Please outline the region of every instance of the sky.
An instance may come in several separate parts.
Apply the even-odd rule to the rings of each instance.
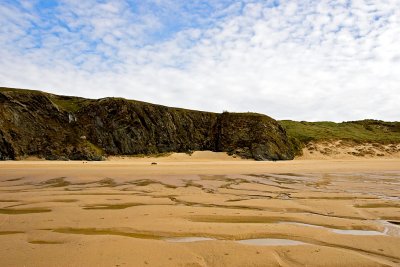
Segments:
[[[89,98],[122,97],[170,106],[208,111],[253,112],[263,113],[277,119],[319,121],[323,120],[344,121],[363,119],[400,120],[400,0],[290,0],[244,0],[240,1],[218,0],[0,0],[0,86],[36,89],[58,94],[80,96]]]

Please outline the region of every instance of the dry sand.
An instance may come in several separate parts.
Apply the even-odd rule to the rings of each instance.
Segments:
[[[306,160],[275,162],[259,162],[235,159],[222,153],[197,152],[192,155],[176,154],[161,158],[116,158],[103,162],[86,162],[11,161],[0,163],[0,266],[400,266],[400,159]]]
[[[400,144],[394,144],[396,143],[386,145],[377,143],[356,143],[343,140],[338,140],[336,141],[327,141],[309,142],[303,150],[303,155],[296,159],[320,159],[337,159],[341,160],[346,159],[346,160],[355,159],[374,159],[378,158],[383,159],[400,159]]]

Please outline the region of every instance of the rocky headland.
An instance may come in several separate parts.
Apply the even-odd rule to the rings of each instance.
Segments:
[[[277,121],[266,115],[254,113],[213,113],[170,107],[120,98],[87,99],[78,97],[56,95],[39,91],[0,87],[0,160],[15,160],[35,157],[51,160],[103,160],[110,156],[134,155],[139,156],[154,156],[177,152],[182,152],[190,154],[194,151],[204,151],[225,152],[236,157],[259,160],[289,160],[299,157],[305,159],[314,159],[376,157],[400,157],[400,122],[387,122],[375,120],[366,120],[337,123],[333,122]]]
[[[275,120],[265,115],[252,113],[214,113],[175,108],[119,98],[89,99],[56,95],[39,91],[8,88],[0,88],[0,159],[5,160],[23,159],[30,156],[34,156],[51,160],[101,160],[110,155],[142,155],[182,152],[190,153],[199,150],[209,150],[219,152],[224,152],[244,158],[251,158],[257,160],[288,160],[294,158],[295,152],[284,128]]]

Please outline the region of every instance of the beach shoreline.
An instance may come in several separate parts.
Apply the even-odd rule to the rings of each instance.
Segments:
[[[168,156],[152,157],[114,156],[104,161],[52,161],[36,159],[13,161],[4,161],[0,162],[0,169],[5,175],[8,170],[12,172],[16,171],[29,173],[32,170],[37,170],[42,168],[55,170],[59,168],[64,171],[69,172],[77,171],[101,173],[114,172],[119,169],[126,171],[132,171],[131,175],[140,175],[147,174],[162,175],[185,174],[237,174],[260,173],[279,173],[290,172],[299,173],[304,172],[308,173],[351,172],[386,171],[400,171],[400,158],[362,158],[328,159],[301,158],[293,160],[281,161],[258,161],[236,158],[221,152],[195,152],[191,155],[183,153],[174,153]]]

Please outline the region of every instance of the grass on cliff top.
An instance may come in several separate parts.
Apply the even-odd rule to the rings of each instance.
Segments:
[[[87,99],[79,97],[61,96],[48,93],[37,90],[24,89],[12,88],[4,87],[0,87],[0,92],[13,92],[22,93],[37,94],[41,94],[46,96],[56,105],[60,108],[66,111],[71,112],[75,112],[77,111],[86,104],[92,101],[91,99]]]
[[[301,122],[287,120],[279,121],[284,128],[285,128],[289,136],[298,140],[302,143],[307,143],[311,141],[334,140],[346,140],[358,143],[373,142],[385,144],[394,143],[400,143],[400,122],[388,122],[373,120],[367,120],[347,122],[338,123],[325,121],[321,122]]]
[[[0,92],[18,92],[33,93],[35,94],[44,93],[44,92],[36,90],[25,89],[21,89],[5,87],[0,87]]]
[[[58,106],[60,108],[64,110],[72,113],[76,112],[81,108],[92,101],[93,100],[77,97],[63,97],[52,95],[51,98],[52,102]]]

